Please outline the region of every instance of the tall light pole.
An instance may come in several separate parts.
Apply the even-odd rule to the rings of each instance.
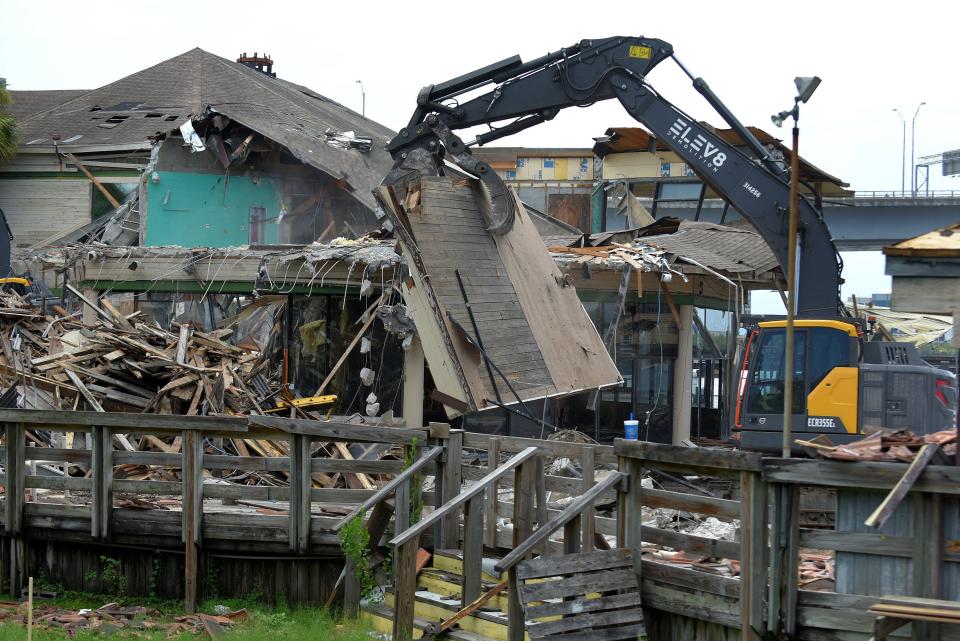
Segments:
[[[361,92],[362,96],[362,114],[365,118],[365,92],[363,84],[361,80],[356,80],[356,83],[360,85]]]
[[[798,92],[791,110],[781,112],[771,117],[774,124],[779,127],[788,116],[793,118],[790,184],[790,196],[788,226],[788,261],[787,270],[788,294],[787,317],[785,333],[782,457],[787,458],[791,457],[792,439],[794,364],[794,325],[797,295],[797,239],[799,164],[799,126],[799,104],[807,102],[821,82],[819,77],[797,77],[794,81]]]
[[[915,123],[921,107],[925,105],[925,102],[921,102],[918,106],[913,117],[911,127],[911,176],[912,194],[916,196],[916,187],[915,142]]]
[[[906,146],[906,123],[901,111],[897,108],[893,108],[892,112],[896,112],[902,123],[902,136],[901,167],[901,195],[905,195],[905,174]]]

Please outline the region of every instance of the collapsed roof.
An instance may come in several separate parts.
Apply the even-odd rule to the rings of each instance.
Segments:
[[[14,92],[22,154],[37,151],[87,152],[150,148],[155,140],[180,127],[187,119],[198,120],[216,113],[227,117],[285,146],[298,160],[342,181],[355,198],[372,209],[376,206],[371,192],[393,164],[383,145],[396,134],[389,129],[309,89],[196,48],[183,54],[91,91]],[[368,151],[345,147],[330,136],[349,133],[372,140]]]

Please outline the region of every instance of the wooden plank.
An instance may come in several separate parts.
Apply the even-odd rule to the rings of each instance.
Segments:
[[[528,461],[538,453],[536,448],[531,447],[514,456],[494,471],[458,494],[452,499],[444,503],[443,507],[432,512],[404,533],[395,537],[390,541],[390,545],[395,546],[402,545],[407,541],[417,536],[430,526],[451,513],[468,500],[481,493],[495,480],[507,474]]]
[[[738,560],[741,552],[739,543],[696,536],[688,534],[644,526],[641,535],[643,541],[684,551],[708,556]]]
[[[490,486],[486,494],[485,533],[484,544],[489,548],[496,548],[497,542],[499,481],[495,481]],[[495,437],[489,440],[487,451],[487,473],[493,472],[499,464],[500,452],[500,439]],[[463,439],[466,440],[466,434]]]
[[[247,418],[164,415],[114,412],[103,413],[93,412],[79,412],[56,410],[42,410],[0,409],[0,422],[16,422],[33,425],[40,425],[47,429],[62,431],[81,431],[77,427],[90,427],[100,425],[114,427],[126,432],[202,430],[212,433],[221,432],[248,432]]]
[[[25,476],[24,488],[31,488],[55,490],[65,490],[88,491],[92,490],[92,479],[54,476]]]
[[[524,583],[521,589],[522,599],[527,603],[537,601],[581,595],[588,593],[637,588],[637,578],[632,567],[631,568],[606,570],[584,574],[578,574],[559,580],[534,583]]]
[[[616,455],[641,459],[646,463],[668,463],[691,468],[699,468],[705,472],[721,470],[740,471],[754,471],[759,472],[763,469],[761,453],[705,448],[693,448],[641,441],[616,439],[614,447]]]
[[[712,497],[657,489],[643,489],[643,505],[650,507],[683,510],[703,515],[729,519],[740,519],[740,502]]]
[[[538,558],[520,562],[517,566],[518,579],[524,581],[571,574],[613,569],[624,569],[633,567],[632,555],[630,551],[625,549],[614,549],[601,551],[585,552],[571,556]]]
[[[606,596],[602,598],[550,602],[539,604],[532,604],[527,607],[526,614],[528,620],[559,616],[571,614],[579,616],[583,613],[607,609],[622,608],[639,608],[641,604],[641,596],[638,590],[621,594]]]
[[[910,558],[913,554],[914,538],[864,532],[839,532],[828,530],[801,528],[799,532],[800,547],[831,550],[854,553],[901,557]]]
[[[87,388],[75,373],[69,369],[64,369],[65,373],[87,402],[96,412],[105,412],[105,411],[99,402]]]
[[[902,477],[875,510],[866,520],[864,524],[869,527],[881,528],[900,504],[939,449],[939,444],[930,443],[923,446],[907,468]]]
[[[376,312],[368,310],[368,317],[327,375],[313,396],[318,396],[322,395],[327,386],[332,380],[343,364],[376,318]],[[374,305],[376,307],[384,299],[382,294]]]
[[[71,153],[64,153],[64,156],[73,164],[88,178],[114,209],[119,209],[122,205],[105,186],[88,170],[84,164],[80,161]]]
[[[476,600],[481,595],[481,583],[483,548],[483,519],[484,495],[481,493],[464,504],[462,579],[461,603],[468,604]]]
[[[643,621],[643,614],[640,606],[631,608],[622,608],[590,613],[579,613],[575,616],[528,626],[528,634],[534,639],[548,637],[555,639],[566,637],[562,633],[580,630],[592,630],[591,634],[598,631],[593,628],[599,628],[601,633],[607,633],[609,628],[629,623],[638,623]],[[576,602],[581,606],[589,601],[589,599],[581,599]]]
[[[305,419],[295,419],[272,416],[253,416],[247,418],[249,426],[279,430],[292,434],[308,434],[318,439],[334,441],[409,444],[415,439],[423,444],[428,437],[428,431],[424,429],[416,429],[393,427],[382,425],[359,425],[334,421],[321,421]]]
[[[789,459],[767,459],[763,465],[763,474],[765,482],[797,483],[803,485],[832,486],[890,490],[902,477],[905,466],[901,463],[894,463],[867,461],[846,462],[841,461]],[[960,466],[928,465],[915,483],[913,489],[919,492],[929,492],[954,495],[960,494]]]
[[[521,451],[531,446],[538,446],[546,456],[563,457],[578,460],[582,458],[584,449],[594,448],[597,463],[615,463],[616,459],[613,446],[562,442],[506,436],[494,436],[472,432],[465,432],[463,446],[467,448],[489,449],[491,441],[495,439],[500,443],[501,452],[516,452]]]
[[[709,574],[702,571],[655,561],[642,560],[642,576],[645,583],[663,583],[691,590],[695,590],[739,600],[741,592],[741,584],[738,578]]]

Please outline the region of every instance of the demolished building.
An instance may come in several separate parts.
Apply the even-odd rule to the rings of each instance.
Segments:
[[[409,284],[440,279],[441,263],[416,266],[408,245],[400,250],[372,193],[392,164],[382,145],[393,132],[303,87],[197,49],[96,90],[52,96],[23,119],[22,155],[2,173],[10,181],[28,163],[46,162],[54,175],[31,175],[31,180],[60,180],[67,174],[94,195],[109,191],[117,202],[101,217],[77,216],[19,242],[15,271],[30,274],[49,289],[48,301],[95,324],[102,314],[70,292],[81,292],[90,303],[105,300],[134,321],[169,331],[187,325],[266,356],[265,390],[289,390],[294,398],[335,394],[335,403],[322,409],[342,415],[402,416],[411,424],[459,418],[472,430],[542,435],[545,425],[576,428],[604,441],[631,412],[643,419],[649,439],[673,441],[691,436],[720,436],[737,343],[732,330],[749,288],[776,288],[782,277],[761,238],[747,229],[661,221],[645,230],[587,234],[557,218],[523,207],[525,261],[536,228],[554,261],[539,265],[546,282],[523,284],[529,266],[486,263],[476,239],[467,239],[441,198],[419,234],[435,235],[429,250],[448,248],[446,307],[462,333],[477,337],[465,308],[475,309],[481,336],[492,331],[490,360],[481,357],[468,341],[451,352],[438,336],[412,335],[425,330]],[[516,398],[483,361],[512,372],[514,384],[529,407],[516,414]],[[25,218],[47,206],[38,201],[25,209],[5,209],[16,236]],[[172,397],[171,404],[156,402],[149,411],[190,411],[191,399]],[[440,364],[444,354],[457,356],[460,382],[454,386]],[[562,302],[534,323],[539,297]],[[110,174],[117,172],[134,188],[111,192]],[[71,385],[63,371],[47,385]],[[525,323],[513,312],[493,307],[523,307]],[[487,272],[470,274],[476,257]],[[184,386],[196,390],[205,383],[199,379]],[[80,366],[113,367],[98,360]],[[464,363],[476,374],[463,377]]]

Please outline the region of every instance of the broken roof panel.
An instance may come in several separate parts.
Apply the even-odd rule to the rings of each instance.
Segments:
[[[475,179],[430,176],[421,178],[409,195],[384,194],[398,231],[412,277],[404,288],[404,298],[421,336],[428,364],[449,415],[493,407],[499,402],[516,403],[511,387],[522,400],[571,393],[620,383],[620,376],[569,280],[564,278],[546,251],[529,213],[516,201],[513,229],[499,237],[487,232],[483,215],[484,195]]]

